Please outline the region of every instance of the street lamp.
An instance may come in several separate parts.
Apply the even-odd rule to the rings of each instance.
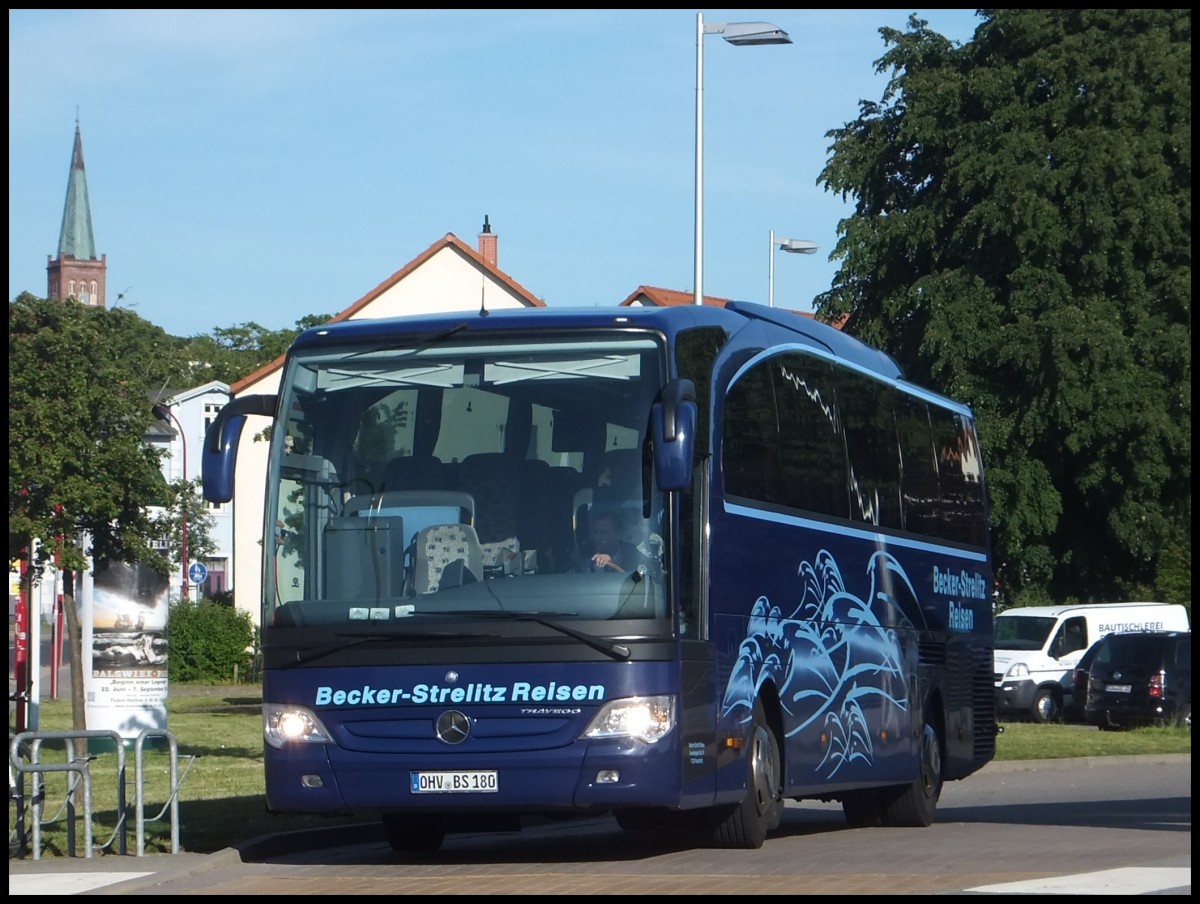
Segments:
[[[818,246],[813,242],[805,240],[776,238],[771,229],[769,243],[769,307],[773,307],[773,285],[774,255],[776,248],[789,253],[812,254],[818,250]]]
[[[703,39],[705,34],[721,34],[727,42],[736,46],[793,43],[786,32],[769,23],[763,22],[704,23],[702,13],[697,13],[696,61],[696,100],[695,173],[694,304],[703,305],[703,276],[702,201],[703,89]]]
[[[188,528],[187,499],[182,499],[181,504],[181,569],[182,573],[181,590],[181,598],[185,603],[189,598],[188,559]],[[170,408],[165,405],[158,404],[153,406],[152,411],[156,418],[173,422],[179,433],[182,445],[182,474],[185,484],[187,480],[187,452],[186,435],[180,423]]]

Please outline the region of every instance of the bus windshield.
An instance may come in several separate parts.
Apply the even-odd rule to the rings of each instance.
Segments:
[[[647,333],[575,333],[559,339],[470,341],[465,332],[452,331],[440,337],[416,336],[408,346],[393,339],[375,346],[297,347],[289,358],[281,386],[280,417],[272,430],[267,519],[264,627],[319,625],[404,629],[422,621],[424,630],[445,629],[448,614],[521,613],[521,625],[537,625],[530,617],[603,621],[666,619],[662,501],[642,455],[651,405],[664,380],[665,355],[660,340]]]

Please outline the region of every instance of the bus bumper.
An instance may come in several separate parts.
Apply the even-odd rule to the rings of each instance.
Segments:
[[[271,768],[267,770],[267,808],[276,813],[346,813],[366,811],[452,811],[470,808],[530,812],[560,810],[596,811],[623,806],[678,806],[681,798],[680,759],[676,744],[647,744],[632,739],[578,742],[560,750],[529,752],[522,755],[482,755],[460,758],[401,756],[344,751],[332,745],[306,745],[293,750],[271,751]],[[495,789],[430,793],[417,791],[419,773],[440,773],[447,776],[495,772]]]

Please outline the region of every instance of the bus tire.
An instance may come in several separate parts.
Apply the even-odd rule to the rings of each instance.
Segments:
[[[1032,710],[1033,720],[1038,723],[1045,724],[1058,721],[1062,711],[1062,703],[1060,697],[1053,688],[1041,688],[1036,694]]]
[[[423,814],[389,813],[383,815],[382,820],[385,837],[392,850],[399,853],[414,852],[433,852],[439,850],[445,838],[444,827],[439,817]]]
[[[756,849],[761,847],[769,830],[778,827],[782,818],[783,802],[781,796],[782,768],[779,742],[766,720],[764,708],[760,700],[755,702],[747,762],[747,791],[741,802],[731,807],[717,808],[712,836],[716,847],[728,849]]]
[[[933,823],[937,804],[943,784],[943,756],[940,738],[937,729],[930,719],[926,718],[922,730],[919,753],[919,775],[912,783],[884,790],[882,811],[883,825],[901,827],[928,827]]]

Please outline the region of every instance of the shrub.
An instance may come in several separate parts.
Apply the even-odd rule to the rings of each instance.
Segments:
[[[235,608],[233,590],[215,592],[208,597],[213,603],[230,608]]]
[[[167,628],[169,645],[168,672],[169,681],[221,684],[251,678],[251,655],[247,650],[253,647],[254,629],[250,614],[210,600],[178,601],[170,609]]]

